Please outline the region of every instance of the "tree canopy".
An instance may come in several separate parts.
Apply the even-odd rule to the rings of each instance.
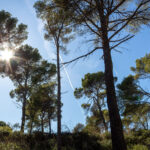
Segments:
[[[27,37],[28,33],[26,29],[27,29],[27,25],[23,24],[18,24],[18,19],[14,17],[12,17],[12,15],[8,12],[4,11],[6,10],[1,10],[0,13],[0,31],[1,29],[0,36],[0,47],[3,48],[10,48],[14,47],[13,48],[18,45],[22,43],[23,41],[27,39]]]
[[[133,58],[139,54],[141,58],[137,58],[135,65],[131,67],[131,72],[127,73],[122,64],[126,66],[126,62],[122,62],[121,57],[118,57],[115,61],[116,55],[113,51],[119,52],[123,51],[121,46],[131,39],[142,29],[150,26],[150,0],[38,0],[33,3],[37,18],[41,20],[40,25],[43,25],[44,40],[48,40],[49,44],[45,43],[43,45],[39,45],[41,38],[30,37],[28,41],[27,25],[20,22],[8,12],[4,10],[0,10],[0,73],[1,77],[9,79],[13,84],[13,88],[11,85],[10,97],[15,100],[18,107],[21,108],[21,123],[16,123],[13,125],[0,120],[0,149],[21,149],[40,149],[45,150],[50,149],[65,150],[80,150],[106,149],[113,150],[144,150],[148,150],[149,146],[150,124],[150,93],[149,89],[150,69],[150,54],[148,53],[141,57],[142,53],[134,54]],[[72,122],[62,125],[66,119],[74,118],[70,111],[74,111],[74,105],[69,105],[72,96],[71,93],[65,92],[67,96],[63,96],[67,86],[61,85],[66,83],[61,80],[65,77],[61,69],[64,69],[76,99],[81,99],[80,103],[86,114],[86,120],[79,123],[73,129]],[[67,71],[66,66],[83,58],[85,63],[88,62],[84,59],[96,53],[93,61],[89,66],[85,68],[79,64],[77,69],[82,73],[82,68],[86,73],[81,80],[81,85],[74,89]],[[56,58],[55,64],[46,59],[42,50],[47,49],[48,47],[55,50]],[[116,73],[117,77],[113,76],[115,72],[119,72],[114,67],[114,62],[123,70],[122,74]],[[61,54],[66,54],[71,50],[71,54],[66,58],[66,62],[62,62]],[[104,65],[99,66],[91,64],[103,60]],[[76,86],[79,82],[75,79],[78,73],[71,72],[74,76]],[[67,107],[62,108],[63,102],[68,103]],[[39,35],[31,31],[33,24],[29,24],[30,32]],[[64,117],[64,108],[66,113],[71,113]],[[67,128],[67,132],[63,130],[63,126]],[[32,47],[28,43],[33,44],[36,48]],[[141,45],[141,52],[145,45]],[[30,16],[26,21],[30,21]],[[135,41],[139,44],[140,40]],[[71,131],[68,126],[72,127]],[[146,32],[150,29],[146,28]],[[101,59],[97,61],[95,58]],[[127,57],[125,61],[129,61]]]

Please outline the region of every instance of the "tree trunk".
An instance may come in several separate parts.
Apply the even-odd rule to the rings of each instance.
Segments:
[[[43,135],[44,133],[44,120],[43,122],[44,115],[42,113],[41,122],[41,131]]]
[[[57,89],[58,87],[57,92],[57,150],[61,150],[61,81],[60,77],[61,79],[60,74],[60,65],[59,50],[59,45],[57,42],[57,84],[58,82]]]
[[[105,15],[104,10],[104,3],[102,0],[101,2],[97,0],[96,0],[97,8],[98,9],[100,18],[101,26],[100,32],[102,40],[103,51],[104,57],[105,75],[106,92],[107,96],[107,102],[109,114],[111,131],[112,145],[112,149],[115,150],[127,150],[127,149],[123,133],[123,129],[121,120],[117,103],[115,89],[114,83],[113,68],[111,53],[110,48],[108,36],[108,30],[107,32],[108,27],[107,23],[108,19]]]
[[[25,97],[23,101],[22,112],[22,117],[21,128],[21,132],[24,133],[25,120],[26,110],[26,101]]]
[[[104,48],[104,53],[105,71],[105,78],[107,94],[107,101],[109,113],[110,121],[111,130],[112,144],[113,150],[127,150],[124,138],[122,124],[121,119],[119,113],[118,107],[117,105],[116,96],[114,84],[114,79],[113,75],[112,62],[111,57],[110,50],[105,47]]]
[[[102,120],[105,130],[106,131],[108,131],[108,128],[103,114],[100,104],[98,99],[96,99],[96,102],[99,110],[99,114]]]
[[[26,109],[27,95],[27,89],[28,75],[29,72],[28,71],[28,68],[25,74],[25,84],[24,82],[25,88],[25,92],[24,90],[25,93],[23,95],[23,100],[22,113],[22,117],[21,128],[21,132],[24,133],[25,120],[26,114]]]
[[[49,134],[51,134],[51,119],[49,117]]]
[[[30,130],[29,134],[31,135],[32,133],[33,125],[33,121],[31,120]]]
[[[149,130],[149,119],[148,118],[146,119],[147,120],[147,130]],[[147,116],[148,117],[148,116]]]

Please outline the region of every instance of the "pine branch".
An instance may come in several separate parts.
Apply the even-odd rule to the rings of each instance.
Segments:
[[[111,50],[117,47],[126,41],[127,41],[134,37],[134,35],[130,36],[122,40],[120,40],[120,42],[115,45],[109,49],[111,49]]]
[[[101,49],[103,48],[101,47],[97,47],[95,48],[91,51],[86,54],[85,54],[74,59],[70,61],[63,63],[63,65],[69,64],[74,62],[78,60],[86,57],[90,55],[96,51],[96,50]]]

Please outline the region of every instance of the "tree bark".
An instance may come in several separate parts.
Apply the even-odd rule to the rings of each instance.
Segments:
[[[51,118],[49,116],[49,134],[51,134]]]
[[[41,120],[41,131],[43,135],[44,133],[44,122],[43,118],[44,120],[44,115],[42,113]]]
[[[104,14],[104,5],[102,0],[102,2],[98,4],[98,1],[96,1],[98,6],[100,6],[100,8],[98,8],[100,16],[101,27],[102,41],[103,51],[104,57],[105,75],[106,90],[107,98],[107,102],[109,114],[110,120],[111,133],[112,143],[112,149],[115,150],[127,150],[127,149],[123,133],[123,129],[121,120],[117,103],[116,96],[115,88],[114,84],[113,67],[111,54],[109,42],[108,38],[107,23],[106,17]]]
[[[96,102],[99,110],[99,114],[102,120],[105,130],[106,131],[108,131],[108,128],[103,114],[100,104],[98,99],[96,99]]]
[[[60,61],[59,54],[60,56],[59,51],[59,45],[57,42],[57,84],[58,82],[57,89],[57,150],[61,150],[61,84],[60,69]]]
[[[28,68],[25,74],[25,80],[24,84],[25,86],[25,90],[23,94],[23,100],[22,113],[22,117],[21,128],[21,132],[24,133],[24,129],[25,123],[26,119],[25,121],[26,114],[26,110],[27,96],[27,88],[28,76],[29,70],[28,72],[29,68]]]
[[[25,120],[26,108],[26,101],[25,97],[23,101],[22,112],[22,117],[21,128],[21,132],[24,133]]]
[[[107,93],[107,101],[109,113],[110,121],[111,130],[112,144],[113,150],[127,150],[125,142],[123,133],[123,129],[121,119],[119,113],[118,107],[117,105],[115,89],[114,84],[114,79],[113,75],[112,64],[111,55],[109,49],[105,50],[104,49],[104,53],[105,71],[105,78]]]
[[[29,134],[31,135],[32,133],[33,125],[33,121],[31,120],[30,130]]]

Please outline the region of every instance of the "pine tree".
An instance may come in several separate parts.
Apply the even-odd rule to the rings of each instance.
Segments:
[[[113,66],[112,58],[111,54],[112,50],[116,50],[116,48],[133,37],[135,33],[139,30],[142,24],[148,24],[150,20],[150,0],[137,0],[139,1],[133,0],[55,0],[57,7],[61,7],[66,11],[72,12],[70,14],[71,20],[70,18],[70,23],[73,27],[77,28],[83,33],[88,36],[90,35],[91,37],[90,41],[93,41],[93,45],[96,44],[96,46],[87,53],[66,63],[73,62],[81,58],[85,58],[93,53],[97,50],[101,50],[102,48],[105,70],[105,81],[106,85],[107,101],[109,113],[111,130],[112,146],[113,150],[127,150],[124,138],[122,124],[117,104],[115,86],[114,87]]]
[[[50,0],[40,0],[36,2],[34,6],[38,17],[43,20],[45,27],[44,26],[45,32],[45,39],[50,41],[53,42],[54,45],[56,50],[57,65],[57,135],[57,149],[60,150],[61,150],[61,82],[60,63],[60,51],[65,51],[66,49],[65,44],[69,42],[72,38],[72,37],[70,34],[72,30],[69,25],[69,23],[68,16],[71,15],[67,12],[66,14],[65,11],[63,9],[56,7],[55,2],[56,1]]]

